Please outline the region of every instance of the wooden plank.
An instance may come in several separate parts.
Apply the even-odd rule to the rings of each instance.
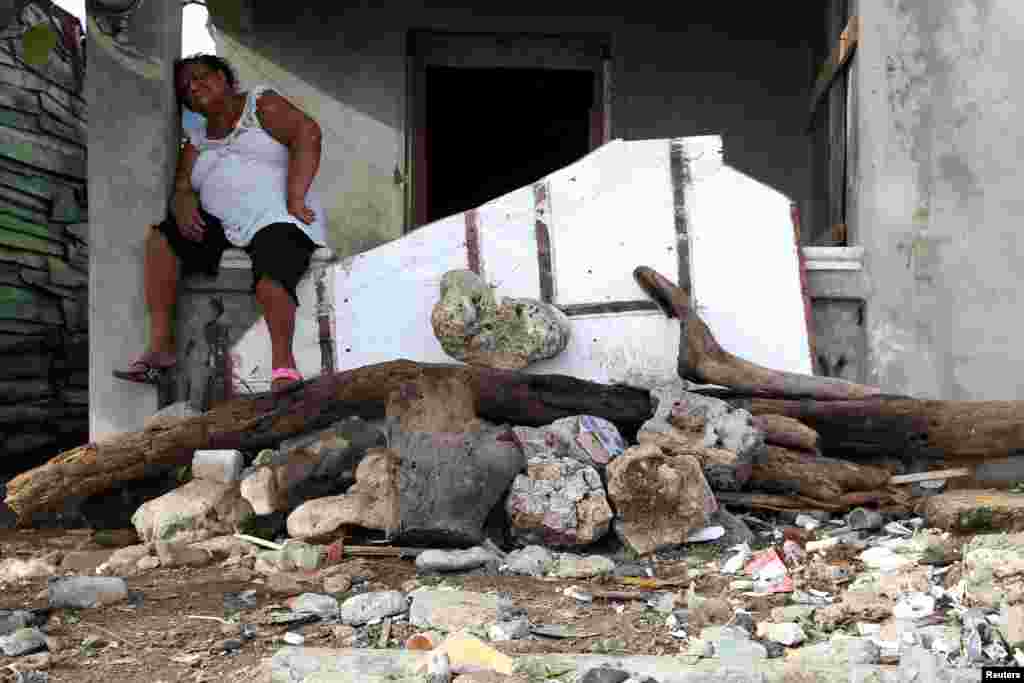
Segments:
[[[0,128],[0,156],[45,169],[59,175],[86,178],[86,162],[84,150],[80,147],[58,141],[50,137],[11,129]]]
[[[0,83],[5,84],[31,92],[49,94],[53,99],[70,112],[85,111],[86,103],[84,99],[76,93],[66,90],[58,85],[23,70],[7,65],[0,64]]]
[[[970,468],[962,467],[949,469],[902,475],[895,475],[890,478],[888,482],[891,485],[895,485],[920,482],[925,481],[931,481],[970,476],[972,472]]]
[[[15,354],[0,354],[0,380],[43,378],[48,377],[50,370],[52,354],[46,353],[19,353]]]
[[[34,335],[43,335],[48,334],[57,329],[51,324],[37,322],[17,320],[0,320],[0,334],[7,335],[22,335],[28,338]]]
[[[57,301],[52,297],[35,292],[27,288],[4,286],[0,286],[0,319],[13,320],[19,320],[57,324],[64,324],[63,315],[58,306]]]
[[[0,404],[7,404],[27,402],[49,397],[53,394],[53,390],[48,381],[36,379],[17,381],[0,381]]]
[[[87,105],[83,102],[72,101],[67,102],[48,91],[38,93],[41,110],[73,127],[77,126],[82,132],[83,137],[88,134]]]
[[[38,254],[25,252],[20,250],[7,248],[0,244],[0,262],[12,263],[43,270],[47,268],[47,260],[45,256]]]
[[[61,244],[63,236],[63,230],[59,229],[54,230],[45,225],[40,224],[25,220],[19,217],[9,213],[0,213],[0,229],[5,229],[40,238],[54,241]]]
[[[52,50],[50,57],[45,65],[28,67],[23,61],[20,39],[13,42],[19,54],[15,57],[5,50],[0,50],[0,65],[12,68],[18,68],[28,71],[37,77],[72,93],[76,93],[80,90],[78,80],[70,63],[60,58]]]
[[[0,226],[0,245],[15,249],[29,251],[58,256],[64,256],[64,248],[60,243],[29,235]]]
[[[45,114],[41,114],[37,119],[36,124],[39,130],[59,138],[67,142],[83,148],[83,151],[86,147],[86,138],[78,128],[67,125],[58,118]]]
[[[38,175],[30,175],[14,172],[6,168],[0,167],[0,184],[17,190],[23,193],[31,195],[43,201],[51,201],[53,194],[53,183],[46,178]]]
[[[0,84],[0,106],[2,106],[33,114],[37,114],[41,112],[41,107],[38,93],[26,90],[6,84]]]
[[[2,211],[39,222],[44,222],[48,219],[51,207],[49,202],[43,200],[5,185],[0,185],[0,206]]]
[[[810,120],[807,127],[807,133],[813,129],[815,116],[821,101],[830,89],[837,78],[842,74],[852,58],[860,39],[860,20],[859,16],[853,16],[849,20],[830,56],[823,64],[820,70],[812,93],[810,109]]]

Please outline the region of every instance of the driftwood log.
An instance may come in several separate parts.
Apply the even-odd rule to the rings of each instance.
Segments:
[[[890,472],[882,468],[860,465],[836,459],[819,457],[811,453],[805,453],[767,444],[754,463],[748,484],[755,489],[767,483],[777,486],[789,486],[799,495],[819,500],[836,500],[848,492],[871,491],[885,488],[890,478]]]
[[[1024,401],[951,401],[890,398],[849,401],[799,401],[756,398],[730,398],[720,395],[734,405],[748,410],[755,415],[779,414],[794,418],[812,427],[820,436],[822,449],[830,455],[852,458],[882,456],[908,457],[917,456],[943,460],[947,467],[975,464],[1021,454],[1024,450]]]
[[[753,417],[752,424],[764,432],[766,443],[802,451],[818,452],[821,438],[814,430],[795,419],[779,415],[758,415]]]
[[[833,378],[819,377],[775,370],[749,362],[723,349],[702,319],[691,309],[689,293],[649,267],[641,266],[634,270],[634,279],[668,317],[680,319],[681,330],[677,372],[681,378],[697,382],[725,386],[737,391],[758,395],[799,398],[804,397],[826,400],[857,399],[880,395],[880,389]]]
[[[349,415],[371,419],[384,417],[392,393],[427,378],[432,382],[459,381],[473,388],[478,416],[493,422],[530,426],[546,425],[558,419],[581,414],[600,416],[628,429],[636,429],[654,413],[648,391],[622,386],[604,385],[560,375],[529,374],[514,371],[445,364],[424,364],[400,359],[327,375],[298,384],[277,395],[264,394],[228,401],[197,417],[161,420],[142,431],[123,434],[99,443],[90,443],[65,452],[38,467],[21,474],[7,484],[6,504],[12,509],[21,525],[29,524],[33,513],[57,508],[67,496],[87,496],[105,492],[118,482],[144,478],[152,465],[188,464],[194,449],[256,449],[275,446],[288,437],[326,427]]]

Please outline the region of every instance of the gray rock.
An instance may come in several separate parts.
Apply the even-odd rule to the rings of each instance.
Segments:
[[[717,655],[724,665],[748,668],[763,660],[768,659],[768,652],[764,645],[746,638],[738,638],[732,635],[724,635],[718,642],[716,649]]]
[[[856,665],[874,665],[880,662],[880,649],[871,639],[856,637],[834,637],[829,641],[808,645],[793,651],[793,656],[801,663],[816,668],[826,662],[830,665],[841,668]]]
[[[503,571],[508,574],[532,576],[536,577],[543,576],[555,564],[555,558],[546,548],[536,545],[532,545],[511,553],[506,557]]]
[[[414,626],[426,629],[438,629],[453,633],[463,629],[482,627],[501,620],[506,608],[510,606],[509,602],[492,595],[472,592],[428,589],[418,589],[411,594],[412,601],[409,611],[409,621]]]
[[[554,357],[564,350],[571,336],[571,325],[566,315],[553,305],[532,299],[505,299],[497,301],[491,288],[481,277],[469,270],[452,270],[443,275],[440,288],[441,298],[432,310],[431,321],[435,336],[448,356],[470,364],[507,369],[521,369],[537,361]]]
[[[720,547],[731,547],[745,543],[750,544],[755,541],[755,534],[743,520],[732,514],[724,507],[719,507],[719,509],[709,517],[708,525],[719,525],[725,529],[725,534],[716,541]]]
[[[465,547],[480,544],[484,539],[483,527],[490,512],[509,488],[514,478],[525,466],[523,455],[507,429],[488,425],[477,431],[469,433],[444,433],[406,432],[393,425],[391,432],[391,448],[400,455],[398,483],[400,525],[394,540],[399,544]]]
[[[49,610],[45,609],[33,610],[24,610],[20,609],[14,610],[0,609],[0,636],[6,636],[22,628],[29,627],[37,627],[45,625],[48,620]]]
[[[612,572],[615,577],[639,577],[648,578],[654,575],[653,569],[650,564],[636,563],[618,564]]]
[[[275,471],[282,467],[286,470],[279,478],[285,486],[280,494],[287,502],[288,509],[293,509],[308,500],[341,494],[354,482],[356,468],[369,449],[387,446],[388,438],[386,422],[366,421],[356,417],[351,417],[340,421],[325,429],[282,441],[277,452],[259,464],[270,466]]]
[[[550,575],[557,578],[576,579],[592,578],[611,573],[615,567],[615,562],[605,556],[593,555],[584,557],[567,553],[558,554],[556,566],[550,571]]]
[[[157,540],[187,542],[201,541],[211,537],[234,533],[236,526],[253,513],[252,507],[241,495],[238,484],[227,484],[201,479],[195,479],[159,497],[142,504],[134,513],[131,520],[143,542],[151,542]]]
[[[524,618],[505,621],[500,621],[488,627],[488,638],[492,641],[503,641],[518,640],[527,637],[531,631],[531,626],[529,620]]]
[[[49,673],[45,671],[33,670],[31,671],[19,671],[15,674],[14,683],[49,683]]]
[[[46,635],[41,631],[35,628],[21,628],[8,635],[0,637],[0,650],[5,656],[16,657],[42,650],[46,648]]]
[[[343,623],[356,626],[364,624],[375,619],[398,615],[406,612],[409,608],[409,603],[405,594],[398,591],[383,591],[356,595],[346,600],[341,606],[341,619]]]
[[[229,484],[240,480],[242,470],[244,466],[244,457],[240,450],[233,449],[211,449],[207,450],[196,450],[193,455],[192,466],[192,477],[198,479],[204,479]]]
[[[426,683],[450,683],[452,676],[452,671],[450,661],[447,653],[441,651],[431,652],[427,664]]]
[[[630,678],[630,673],[619,669],[601,667],[587,671],[578,683],[622,683]]]
[[[315,614],[322,619],[331,619],[337,617],[340,611],[338,600],[334,597],[330,595],[311,593],[304,593],[296,597],[292,604],[292,610],[297,613],[310,614]]]
[[[427,550],[419,554],[416,559],[415,564],[417,571],[421,573],[440,573],[468,571],[491,563],[495,563],[499,560],[489,551],[479,546],[464,550],[447,551],[435,549]]]
[[[599,475],[592,466],[569,458],[536,456],[528,459],[526,473],[515,477],[505,505],[513,538],[521,544],[540,544],[550,547],[566,547],[588,545],[597,541],[609,532],[613,513]],[[517,439],[522,440],[518,433],[528,428],[516,427]]]
[[[119,602],[127,598],[128,588],[124,579],[116,577],[84,577],[79,576],[50,579],[48,586],[48,594],[49,606],[53,608],[92,608]]]

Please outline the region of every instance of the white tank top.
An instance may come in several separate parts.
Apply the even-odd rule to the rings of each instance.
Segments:
[[[207,139],[205,120],[200,125],[187,127],[185,131],[190,143],[200,151],[191,176],[192,186],[198,191],[202,208],[222,220],[226,238],[236,247],[246,247],[259,229],[278,222],[292,223],[302,230],[319,246],[326,246],[324,209],[312,188],[307,194],[306,204],[317,216],[309,226],[287,212],[287,184],[289,149],[263,130],[257,115],[257,99],[269,88],[262,86],[249,90],[243,112],[234,128],[224,139]]]

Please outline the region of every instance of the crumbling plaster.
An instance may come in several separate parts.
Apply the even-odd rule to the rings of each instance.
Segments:
[[[1024,387],[1013,370],[1024,362],[1024,347],[1014,342],[1020,327],[1017,300],[1024,278],[1018,245],[1019,220],[1024,214],[1024,141],[1019,114],[1024,108],[1024,75],[1018,67],[1024,57],[1024,5],[1016,0],[872,0],[859,3],[863,34],[853,68],[855,165],[852,170],[851,232],[856,243],[864,244],[869,287],[867,314],[871,380],[891,392],[947,399],[1024,399]]]

